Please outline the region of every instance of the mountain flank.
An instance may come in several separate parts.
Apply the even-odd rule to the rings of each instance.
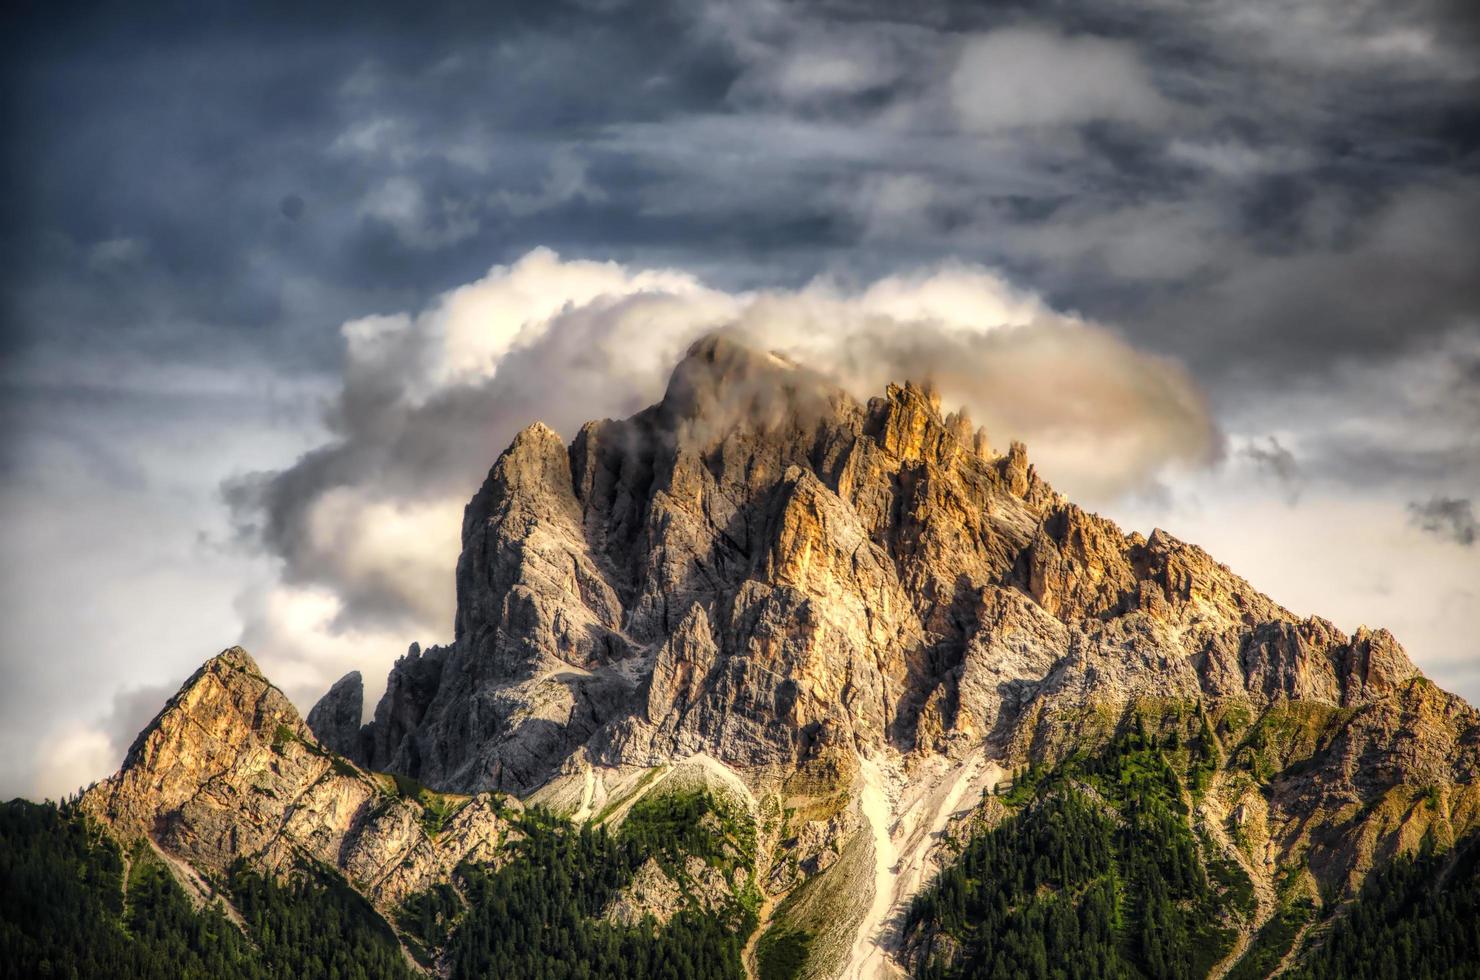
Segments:
[[[516,436],[465,509],[453,641],[401,657],[367,725],[359,674],[339,680],[304,720],[240,648],[207,661],[137,739],[118,774],[90,788],[57,818],[101,831],[120,854],[166,854],[165,881],[188,866],[235,912],[254,888],[345,889],[411,970],[447,977],[516,970],[538,976],[936,977],[959,976],[1330,976],[1358,961],[1349,925],[1361,921],[1396,942],[1451,927],[1460,933],[1413,952],[1442,976],[1475,975],[1474,903],[1480,715],[1424,678],[1386,630],[1343,631],[1284,609],[1200,549],[1160,531],[1131,535],[1052,490],[1017,442],[1000,451],[963,413],[946,413],[929,387],[903,383],[862,404],[808,368],[718,335],[688,350],[660,402],[627,419],[588,422],[569,444],[538,422]],[[1368,882],[1412,896],[1391,908]]]

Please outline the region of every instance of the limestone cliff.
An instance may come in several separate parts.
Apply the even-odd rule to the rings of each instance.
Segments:
[[[359,738],[364,692],[362,676],[359,671],[351,671],[333,685],[309,712],[305,722],[313,734],[323,746],[336,753],[347,756],[360,756]]]
[[[958,755],[983,745],[1006,762],[1062,752],[1093,732],[1081,708],[1095,703],[1103,716],[1142,698],[1239,701],[1256,713],[1285,698],[1356,710],[1395,699],[1418,672],[1384,631],[1345,636],[1324,620],[1296,618],[1202,551],[1159,530],[1144,538],[1067,502],[1040,478],[1020,443],[997,456],[965,417],[942,414],[934,393],[906,383],[863,405],[802,367],[715,336],[696,344],[676,370],[663,401],[630,419],[588,423],[568,447],[539,423],[516,437],[466,510],[458,575],[457,637],[434,668],[415,655],[396,665],[387,696],[366,734],[368,765],[405,772],[443,789],[526,792],[553,776],[575,752],[597,765],[649,765],[702,750],[743,771],[789,770],[820,753],[883,750]]]

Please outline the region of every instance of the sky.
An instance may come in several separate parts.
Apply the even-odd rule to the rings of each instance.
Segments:
[[[668,369],[695,336],[730,328],[827,372],[864,397],[903,377],[928,378],[985,426],[995,446],[1023,437],[1046,478],[1077,500],[1144,534],[1157,526],[1199,544],[1297,614],[1391,628],[1426,674],[1480,702],[1480,7],[1462,0],[1219,0],[1022,4],[843,2],[366,3],[343,16],[300,3],[21,3],[0,35],[4,125],[0,199],[0,795],[59,796],[114,769],[135,734],[200,661],[240,641],[304,710],[345,670],[362,669],[372,698],[406,645],[449,640],[460,510],[510,436],[539,417],[569,438],[586,418],[629,414],[660,395]]]

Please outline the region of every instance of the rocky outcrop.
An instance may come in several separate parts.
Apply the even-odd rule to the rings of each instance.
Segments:
[[[306,723],[316,739],[331,751],[350,758],[360,758],[363,754],[360,744],[361,715],[363,708],[363,680],[359,671],[351,671],[333,685],[308,713]]]
[[[663,926],[683,907],[683,893],[679,885],[670,878],[655,859],[649,858],[635,873],[631,882],[609,905],[604,916],[607,920],[619,925],[636,926],[649,919]]]
[[[461,804],[436,835],[428,832],[424,804],[401,793],[393,780],[369,774],[320,745],[285,695],[265,679],[247,652],[234,647],[213,658],[191,677],[132,746],[119,773],[85,792],[81,809],[125,841],[148,838],[169,854],[199,867],[222,870],[238,858],[250,858],[261,867],[286,872],[307,860],[338,868],[382,907],[393,907],[409,894],[446,878],[461,859],[490,859],[507,829],[504,804],[485,794]]]
[[[668,873],[657,860],[650,858],[638,868],[629,884],[609,904],[604,915],[607,921],[626,926],[638,925],[650,919],[659,925],[665,924],[681,910],[688,908],[702,915],[725,917],[735,915],[735,893],[748,881],[748,872],[742,868],[735,870],[735,881],[727,879],[724,872],[696,856],[689,855],[676,873],[678,880]]]

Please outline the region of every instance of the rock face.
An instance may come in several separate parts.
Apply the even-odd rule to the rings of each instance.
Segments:
[[[333,685],[330,689],[310,711],[306,720],[307,725],[319,742],[331,751],[350,758],[358,758],[363,754],[359,744],[364,690],[362,677],[359,671],[351,671]]]
[[[442,790],[528,792],[574,764],[647,767],[700,752],[716,757],[758,785],[781,783],[809,765],[855,773],[855,757],[888,751],[908,760],[983,751],[1007,765],[1054,758],[1104,739],[1137,703],[1236,705],[1252,719],[1291,701],[1350,714],[1343,737],[1361,743],[1360,756],[1325,753],[1309,761],[1299,797],[1269,801],[1276,849],[1295,854],[1309,844],[1300,813],[1314,803],[1334,813],[1354,799],[1369,803],[1415,778],[1466,786],[1477,771],[1475,714],[1465,703],[1428,686],[1415,695],[1418,673],[1389,634],[1362,630],[1353,636],[1281,608],[1197,547],[1164,533],[1130,534],[1065,500],[1041,479],[1019,442],[998,456],[964,415],[943,413],[932,391],[905,383],[862,405],[809,370],[716,336],[697,343],[677,367],[662,402],[626,420],[587,423],[568,447],[546,426],[533,424],[501,456],[465,512],[455,642],[399,661],[363,742],[369,767],[404,772]],[[1416,696],[1455,722],[1427,731],[1422,755],[1402,748],[1403,702]],[[1342,874],[1362,865],[1371,848],[1356,830],[1325,842]]]
[[[241,856],[283,873],[307,859],[338,868],[378,903],[390,908],[409,894],[446,878],[461,859],[493,860],[508,826],[499,804],[486,794],[463,803],[436,834],[427,833],[423,803],[400,795],[393,780],[370,775],[321,747],[287,698],[263,677],[252,658],[238,647],[215,656],[191,677],[132,746],[119,773],[85,792],[81,808],[125,839],[149,838],[166,851],[199,867],[221,870]]]
[[[1386,633],[1343,637],[1330,623],[1290,615],[1197,548],[1158,531],[1145,540],[1065,501],[1039,478],[1020,443],[998,457],[964,416],[943,414],[933,393],[905,384],[862,406],[803,368],[717,337],[698,343],[676,370],[663,402],[627,420],[589,423],[569,446],[539,423],[516,437],[466,510],[458,578],[457,638],[432,664],[414,654],[398,664],[372,729],[371,766],[398,769],[445,789],[526,791],[544,781],[577,748],[607,763],[647,764],[703,750],[739,768],[795,764],[824,745],[843,744],[948,752],[986,738],[1009,756],[1042,735],[1030,722],[1069,701],[1125,702],[1138,696],[1243,698],[1260,707],[1284,696],[1358,706],[1386,696],[1417,673]]]
[[[865,407],[797,365],[717,339],[700,342],[678,367],[663,402],[629,420],[589,423],[569,447],[538,423],[518,436],[467,509],[458,579],[457,636],[432,683],[420,660],[411,657],[392,672],[390,717],[417,717],[416,725],[372,723],[370,766],[403,769],[434,786],[526,791],[542,783],[578,747],[605,764],[645,764],[704,750],[737,767],[790,766],[830,746],[912,744],[923,716],[928,740],[956,724],[956,683],[983,589],[1003,584],[1056,498],[1029,467],[1021,447],[994,459],[964,417],[941,418],[933,396],[914,386],[894,387]]]

